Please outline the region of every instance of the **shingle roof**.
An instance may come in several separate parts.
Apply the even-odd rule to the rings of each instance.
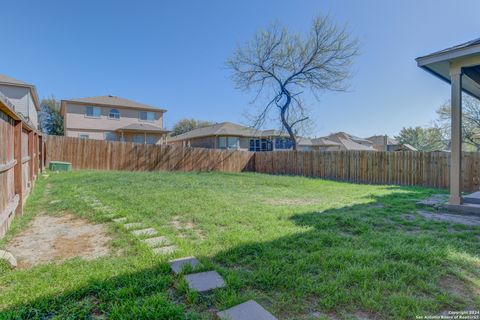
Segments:
[[[32,85],[25,82],[11,77],[3,74],[0,74],[0,82],[3,83],[18,85],[27,86],[32,86]]]
[[[64,100],[70,102],[83,103],[103,105],[123,107],[160,111],[166,112],[166,110],[134,101],[130,100],[124,98],[111,95],[101,96],[81,98],[72,99]]]
[[[312,145],[319,146],[340,146],[341,144],[337,142],[330,140],[326,138],[314,138],[316,139],[312,139]]]
[[[265,131],[228,122],[220,123],[205,127],[195,129],[185,133],[173,137],[168,141],[177,141],[210,136],[226,135],[227,136],[254,137],[282,136],[286,135],[278,130],[265,130]]]
[[[454,46],[444,49],[434,52],[425,56],[420,57],[417,59],[421,59],[425,57],[432,56],[449,52],[470,47],[475,46],[480,44],[480,38],[476,38],[476,39],[471,40]]]
[[[372,147],[364,145],[354,142],[354,141],[341,138],[339,138],[340,143],[347,149],[345,150],[365,150],[374,151],[376,150]]]
[[[159,127],[148,124],[142,124],[131,124],[127,126],[116,129],[119,131],[140,131],[159,132],[167,132],[167,131]]]

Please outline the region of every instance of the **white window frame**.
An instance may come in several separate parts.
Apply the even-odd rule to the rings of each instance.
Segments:
[[[97,119],[100,119],[101,117],[102,111],[100,107],[94,106],[86,106],[85,109],[85,117]],[[89,108],[92,108],[92,115],[89,115],[88,112]],[[98,116],[95,116],[95,110],[98,110]]]
[[[85,140],[89,139],[89,134],[80,134],[79,132],[79,138],[83,140]]]
[[[120,118],[120,111],[117,109],[113,108],[111,109],[110,110],[108,115],[108,119],[113,120],[119,120]]]
[[[156,113],[153,111],[139,111],[138,117],[139,119],[139,121],[150,122],[154,122],[156,118]],[[142,116],[140,116],[144,113],[146,115],[146,119],[142,119]],[[149,114],[152,115],[152,119],[150,121],[149,118]]]

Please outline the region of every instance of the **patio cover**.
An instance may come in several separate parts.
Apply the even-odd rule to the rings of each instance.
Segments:
[[[452,108],[451,121],[451,152],[450,175],[450,192],[449,205],[462,205],[463,201],[461,193],[461,180],[462,127],[461,123],[462,107],[462,91],[480,99],[480,38],[424,56],[420,57],[416,59],[418,66],[424,69],[445,81],[451,84],[451,104]]]

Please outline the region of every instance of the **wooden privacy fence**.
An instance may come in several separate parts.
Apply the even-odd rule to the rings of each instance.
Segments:
[[[40,171],[44,169],[44,145],[42,135],[35,131],[33,127],[24,121],[22,117],[14,111],[14,107],[4,95],[0,94],[0,238],[3,237],[14,217],[23,213],[23,205],[31,190]]]
[[[449,187],[449,168],[450,154],[446,152],[393,152],[351,151],[286,151],[264,152],[233,151],[182,147],[173,145],[148,145],[118,142],[112,142],[53,136],[47,136],[47,161],[54,160],[71,162],[74,169],[126,170],[139,171],[165,170],[192,171],[226,171],[230,172],[253,171],[261,173],[295,175],[361,183],[406,185],[445,188]],[[480,189],[480,153],[464,153],[462,167],[463,191],[475,191]]]
[[[126,142],[113,142],[97,140],[85,140],[77,138],[56,136],[48,136],[46,140],[47,144],[46,150],[47,162],[52,160],[71,162],[74,169],[126,170],[135,171],[150,171],[157,170],[180,171],[222,171],[231,172],[252,171],[254,167],[254,152],[191,148],[172,145],[159,145],[137,144]]]
[[[261,173],[297,175],[360,183],[406,185],[445,188],[449,188],[449,174],[450,152],[418,152],[344,151],[280,151],[278,152],[263,152],[255,154],[255,171]],[[463,153],[462,164],[463,190],[468,192],[480,190],[480,153],[470,153]]]

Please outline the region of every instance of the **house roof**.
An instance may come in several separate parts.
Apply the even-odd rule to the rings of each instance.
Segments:
[[[341,144],[337,142],[330,140],[326,138],[314,138],[316,139],[311,139],[312,143],[312,145],[317,146],[341,146]]]
[[[170,138],[169,141],[178,141],[210,136],[222,136],[220,135],[228,136],[251,137],[258,137],[281,136],[286,136],[286,134],[280,131],[276,130],[261,130],[236,124],[229,122],[221,122],[213,125],[195,129],[190,131]]]
[[[150,110],[166,112],[168,110],[158,108],[138,102],[127,99],[121,97],[110,95],[100,96],[80,98],[71,99],[65,100],[61,100],[63,101],[84,104],[89,104],[111,106],[132,108],[143,110]]]
[[[387,139],[387,145],[396,145],[400,144],[397,140],[391,137],[384,135],[376,135],[367,138],[365,138],[375,144],[383,144],[384,142],[385,136]]]
[[[12,86],[22,87],[27,88],[29,89],[31,94],[34,101],[35,107],[39,112],[40,109],[40,105],[37,92],[35,86],[31,84],[25,82],[11,77],[3,74],[0,74],[0,84]]]
[[[418,66],[431,73],[443,80],[449,83],[451,82],[450,73],[450,63],[457,60],[470,57],[480,56],[480,38],[479,38],[457,45],[423,56],[417,58],[416,61]],[[466,68],[465,73],[467,75],[462,82],[462,90],[475,97],[480,98],[480,68],[478,67],[472,67]]]
[[[159,127],[148,124],[141,123],[139,124],[131,124],[127,126],[117,129],[117,131],[133,131],[152,132],[158,132],[160,133],[169,132]]]
[[[360,144],[354,141],[342,138],[339,138],[339,142],[347,149],[345,150],[360,150],[375,151],[375,149],[373,147]]]
[[[367,139],[352,135],[348,133],[344,132],[339,132],[331,134],[325,138],[335,141],[336,140],[340,138],[347,140],[351,140],[357,142],[357,143],[361,143],[372,144],[370,143],[372,142]]]

